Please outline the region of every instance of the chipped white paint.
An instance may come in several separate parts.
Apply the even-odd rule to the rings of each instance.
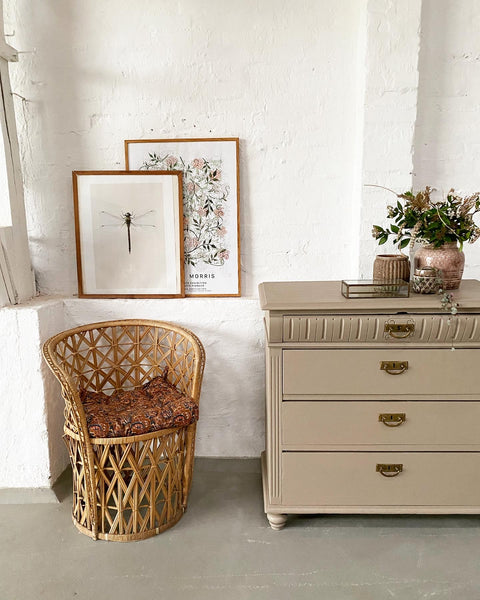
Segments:
[[[15,91],[29,100],[24,104],[17,98],[23,153],[27,209],[33,261],[41,293],[75,294],[76,283],[71,170],[124,168],[124,139],[166,137],[223,137],[240,136],[240,173],[241,221],[244,295],[254,297],[258,282],[269,279],[337,278],[340,264],[345,275],[354,275],[357,232],[351,219],[354,153],[351,141],[356,122],[356,59],[358,30],[365,4],[364,0],[243,1],[234,4],[221,0],[164,2],[104,0],[37,2],[33,11],[30,0],[6,0],[7,28],[16,32],[11,41],[24,53],[12,72]],[[230,300],[218,300],[210,316],[214,317],[216,307]],[[342,238],[339,244],[339,230],[332,224],[341,224]]]
[[[354,275],[356,238],[352,199],[354,153],[350,139],[355,126],[357,32],[365,2],[303,0],[299,3],[281,1],[229,3],[222,0],[165,2],[87,1],[41,2],[32,10],[29,0],[7,0],[6,4],[7,30],[16,32],[12,40],[23,54],[12,75],[15,90],[29,101],[16,98],[23,155],[27,210],[33,263],[41,293],[76,294],[76,282],[71,170],[124,168],[123,139],[158,137],[240,137],[242,280],[244,295],[241,299],[200,299],[152,301],[65,301],[66,325],[123,316],[144,316],[175,321],[193,329],[205,343],[207,358],[196,454],[210,456],[258,456],[264,445],[264,371],[262,315],[257,302],[257,284],[264,279],[335,278],[340,263],[346,275]],[[342,223],[343,237],[340,244],[333,223]]]

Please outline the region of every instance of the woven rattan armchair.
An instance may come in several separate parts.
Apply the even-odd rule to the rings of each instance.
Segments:
[[[175,524],[185,512],[192,477],[196,424],[123,437],[92,437],[89,433],[84,407],[80,398],[80,390],[109,393],[137,389],[157,376],[165,376],[167,381],[198,404],[205,361],[204,347],[193,333],[170,323],[146,320],[122,320],[90,324],[59,333],[45,343],[43,349],[45,360],[61,384],[65,407],[64,439],[69,451],[73,474],[73,522],[81,532],[95,539],[118,541],[140,540],[160,533]]]

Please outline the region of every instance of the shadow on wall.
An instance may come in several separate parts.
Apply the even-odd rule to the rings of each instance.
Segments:
[[[452,0],[422,0],[422,27],[419,60],[419,84],[413,160],[415,189],[420,189],[427,185],[433,186],[443,196],[452,188],[465,194],[476,193],[480,187],[478,164],[480,157],[477,122],[480,81],[480,41],[478,37],[480,15],[478,1],[469,0],[459,3]],[[464,245],[465,261],[464,278],[480,278],[480,247],[478,243]]]
[[[217,304],[217,299],[147,300],[146,301],[112,300],[65,299],[66,329],[88,323],[127,318],[157,319],[175,323],[193,331],[204,344],[206,353],[206,364],[200,404],[200,418],[197,437],[197,456],[257,457],[264,448],[264,400],[265,396],[264,341],[263,323],[257,300],[235,299],[228,303]]]
[[[37,3],[33,6],[26,0],[20,0],[14,4],[16,36],[11,41],[22,53],[19,63],[14,68],[12,73],[16,91],[27,99],[21,111],[16,105],[22,151],[22,164],[25,187],[25,199],[31,256],[38,289],[44,294],[71,290],[70,280],[75,272],[74,238],[75,240],[71,175],[72,170],[90,167],[83,135],[88,131],[82,109],[83,98],[80,84],[78,58],[81,41],[75,38],[76,32],[82,32],[78,25],[85,17],[85,8],[78,2]],[[88,54],[95,49],[86,47],[82,55],[88,64]]]
[[[449,129],[446,108],[452,109],[455,96],[466,95],[466,91],[455,89],[455,85],[450,76],[452,62],[459,58],[451,54],[455,44],[445,40],[455,40],[458,36],[457,32],[462,25],[459,21],[463,12],[458,10],[459,6],[448,0],[423,0],[421,18],[422,25],[418,66],[419,74],[417,113],[414,138],[414,187],[420,189],[426,185],[437,186],[441,184],[449,160],[461,158],[455,149],[455,141],[457,134]],[[447,177],[452,177],[454,173],[446,173]],[[470,46],[465,41],[465,47]]]
[[[265,387],[264,352],[260,344],[252,345],[250,336],[234,334],[227,328],[223,331],[212,328],[200,327],[198,335],[209,341],[205,349],[207,357],[201,403],[201,418],[198,425],[199,431],[197,446],[199,456],[259,456],[264,447],[264,409]]]

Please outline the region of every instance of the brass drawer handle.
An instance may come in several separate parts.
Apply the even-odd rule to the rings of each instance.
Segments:
[[[401,425],[405,422],[406,418],[406,413],[383,413],[379,415],[378,420],[388,427],[397,427]]]
[[[393,338],[399,339],[403,339],[407,338],[414,333],[415,329],[415,323],[406,323],[398,324],[390,322],[386,322],[384,326],[384,333],[388,335]]]
[[[381,361],[380,365],[380,369],[383,370],[392,375],[398,375],[403,373],[408,370],[408,361]]]
[[[399,475],[403,470],[403,464],[376,464],[376,471],[380,473],[383,477],[394,477]]]

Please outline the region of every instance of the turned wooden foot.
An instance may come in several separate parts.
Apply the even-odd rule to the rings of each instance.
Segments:
[[[286,522],[287,518],[287,514],[281,514],[267,513],[267,517],[269,522],[272,529],[277,530],[281,530],[284,526]]]

